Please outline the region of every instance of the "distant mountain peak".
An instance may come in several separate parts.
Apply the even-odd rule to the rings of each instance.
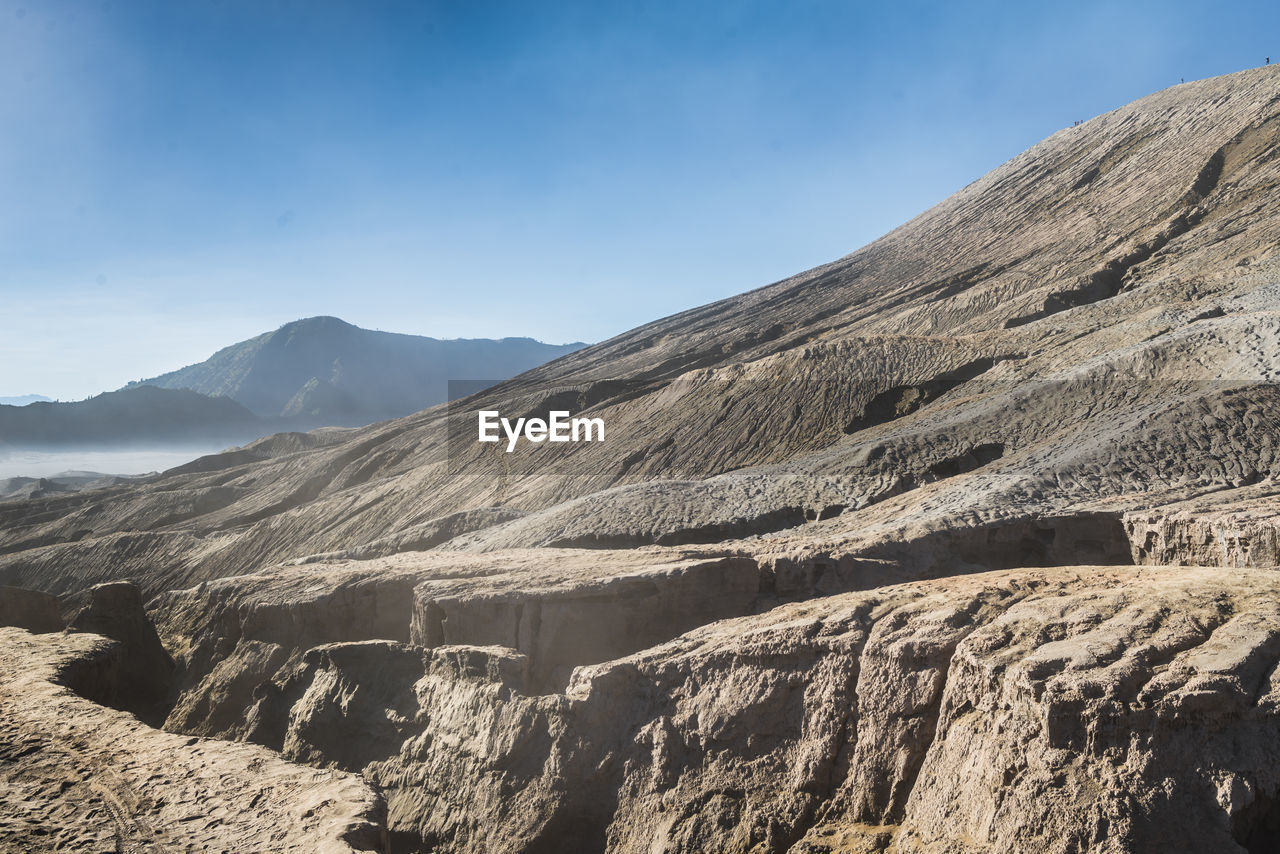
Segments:
[[[307,415],[327,424],[352,425],[406,415],[448,400],[447,381],[460,379],[500,381],[582,348],[585,344],[551,345],[528,338],[442,340],[430,337],[363,329],[334,316],[321,315],[294,320],[274,330],[222,349],[203,362],[132,384],[191,389],[205,395],[229,397],[262,417]]]
[[[334,316],[320,315],[291,321],[280,326],[276,331],[294,330],[321,331],[336,329],[360,330],[362,328]]]
[[[31,403],[42,402],[52,402],[52,398],[47,397],[39,394],[26,394],[28,395],[6,396],[0,396],[0,405],[19,406],[24,406]]]

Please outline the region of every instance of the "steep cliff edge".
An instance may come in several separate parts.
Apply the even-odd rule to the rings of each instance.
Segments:
[[[707,625],[627,657],[576,667],[565,690],[547,693],[534,674],[533,657],[510,646],[356,640],[313,647],[241,699],[248,738],[266,740],[294,759],[361,772],[386,796],[396,850],[450,852],[831,852],[876,851],[1032,852],[1188,850],[1234,852],[1267,850],[1280,812],[1280,574],[1269,570],[1064,567],[983,573],[809,600]],[[473,595],[476,607],[493,603],[482,585]]]
[[[382,807],[376,793],[354,776],[295,766],[256,746],[201,740],[155,731],[128,715],[94,702],[115,693],[122,660],[119,645],[94,634],[30,634],[17,628],[0,628],[0,815],[0,848],[7,851],[46,852],[74,850],[147,851],[196,850],[230,854],[253,850],[338,854],[383,850]]]

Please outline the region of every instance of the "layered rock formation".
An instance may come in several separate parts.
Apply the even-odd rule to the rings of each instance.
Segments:
[[[134,484],[0,505],[0,581],[84,600],[92,584],[134,579],[173,666],[166,730],[257,745],[336,774],[358,772],[385,797],[391,851],[514,852],[1020,852],[1273,851],[1280,836],[1279,579],[1276,523],[1280,354],[1280,69],[1266,68],[1176,87],[1054,135],[895,231],[844,259],[768,287],[652,323],[459,402],[360,430],[283,435]],[[605,420],[607,442],[504,449],[474,442],[477,409],[519,417],[561,408]]]
[[[289,607],[316,614],[332,593],[307,591],[307,578],[289,571],[234,607],[243,623],[211,607],[207,643],[237,645],[202,681],[193,679],[168,726],[196,732],[233,720],[217,734],[263,742],[300,761],[364,773],[387,797],[391,829],[405,850],[476,852],[525,851],[797,852],[902,851],[1262,851],[1274,835],[1280,786],[1280,572],[1260,570],[1075,567],[991,572],[812,599],[708,625],[628,656],[576,668],[565,690],[549,692],[538,676],[539,650],[514,637],[457,646],[446,638],[282,643],[271,654],[243,620],[290,587]],[[479,607],[501,612],[487,580],[476,585],[459,631],[503,632],[505,620],[471,623]],[[542,617],[542,631],[562,637],[582,627],[583,615],[569,608]],[[627,612],[625,598],[608,594],[612,579],[596,582],[595,598]],[[525,606],[544,596],[534,571],[525,577]],[[227,674],[259,681],[253,694],[228,689]],[[578,662],[604,657],[599,647],[581,646]]]

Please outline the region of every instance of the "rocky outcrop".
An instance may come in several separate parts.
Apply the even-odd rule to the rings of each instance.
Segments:
[[[572,565],[585,566],[582,557],[550,562],[544,573],[515,571],[479,580],[424,581],[415,588],[412,639],[426,646],[454,645],[505,646],[526,655],[530,688],[543,692],[562,690],[574,667],[616,658],[664,641],[701,624],[754,611],[761,597],[761,569],[755,561],[745,556],[711,556],[704,558],[657,560],[641,569],[620,572],[615,560],[608,575],[574,576]],[[600,564],[593,558],[584,568],[593,569]]]
[[[173,688],[174,663],[162,645],[154,627],[146,614],[137,586],[128,581],[93,586],[89,592],[89,601],[70,621],[69,628],[73,631],[94,633],[117,641],[120,646],[120,668],[117,685],[109,698],[102,700],[109,705],[133,712],[147,722],[157,725],[167,716]]]
[[[1204,565],[1231,567],[1280,567],[1280,508],[1277,504],[1274,482],[1264,483],[1152,511],[1127,513],[1124,522],[1134,562],[1139,564]]]
[[[250,723],[290,756],[324,766],[361,770],[387,797],[390,827],[403,850],[645,852],[1051,851],[1254,850],[1275,821],[1272,805],[1280,791],[1280,688],[1274,682],[1280,651],[1280,574],[1258,570],[1083,567],[988,572],[781,605],[759,614],[713,623],[632,655],[576,668],[564,693],[546,693],[531,677],[531,657],[507,646],[417,645],[381,641],[318,646],[257,691]]]
[[[949,676],[934,746],[925,761],[897,838],[899,851],[926,851],[959,838],[979,839],[993,850],[1236,851],[1274,843],[1268,825],[1280,778],[1275,736],[1280,697],[1275,668],[1280,657],[1280,614],[1275,603],[1277,576],[1271,572],[1240,574],[1190,570],[1143,574],[1127,588],[1100,590],[1081,585],[1053,598],[1031,597],[972,634],[958,649]]]
[[[717,619],[749,613],[785,598],[813,595],[815,579],[785,572],[780,586],[774,569],[743,556],[655,549],[619,552],[547,550],[485,554],[406,554],[362,562],[340,561],[273,568],[258,575],[226,579],[160,597],[151,606],[161,632],[178,659],[180,694],[165,726],[178,731],[230,737],[251,737],[279,747],[283,738],[283,724],[270,724],[272,703],[258,706],[256,723],[247,718],[259,700],[257,686],[267,684],[295,700],[288,687],[316,670],[312,655],[390,654],[385,646],[361,647],[361,641],[388,641],[428,648],[446,645],[506,646],[526,657],[526,692],[562,691],[574,667],[620,657]]]
[[[282,712],[288,714],[279,749],[292,760],[359,771],[370,762],[395,754],[409,735],[421,732],[423,723],[415,718],[417,710],[412,687],[424,672],[424,651],[417,647],[385,641],[370,641],[358,643],[326,645],[307,651],[299,665],[280,680],[279,688],[268,689],[249,713],[250,739],[275,743],[272,718]]]
[[[355,776],[294,765],[261,747],[196,739],[152,730],[130,715],[104,707],[72,692],[111,692],[120,667],[119,644],[91,634],[29,634],[13,627],[0,630],[0,850],[39,853],[59,851],[197,851],[212,852],[278,851],[332,854],[385,850],[381,803],[375,793]]]
[[[417,687],[434,734],[407,743],[401,756],[376,765],[368,773],[387,791],[394,824],[415,824],[440,851],[538,851],[573,842],[582,851],[817,851],[837,837],[877,850],[1018,851],[1118,850],[1163,850],[1233,851],[1248,838],[1275,790],[1277,712],[1267,680],[1280,656],[1275,611],[1276,575],[1260,572],[1231,580],[1207,570],[1111,572],[1085,569],[1063,573],[1010,572],[838,597],[708,627],[631,658],[579,671],[564,697],[518,698],[508,685],[475,673],[446,688]],[[518,805],[514,819],[500,820],[491,811],[498,802]]]

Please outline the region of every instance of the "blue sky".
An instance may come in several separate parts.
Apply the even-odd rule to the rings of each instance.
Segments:
[[[328,313],[365,327],[445,337],[531,336],[553,342],[602,340],[648,320],[749,289],[844,255],[909,218],[1055,130],[1169,85],[1280,59],[1280,13],[1272,3],[1116,3],[554,2],[391,2],[328,0],[0,0],[0,396],[35,392],[72,400],[203,359],[217,348],[301,317]]]

